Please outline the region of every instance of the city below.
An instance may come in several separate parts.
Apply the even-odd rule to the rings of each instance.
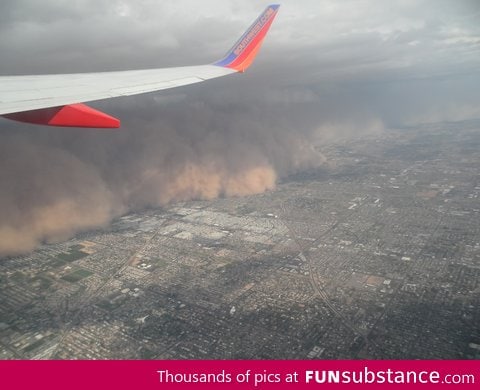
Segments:
[[[31,254],[0,259],[0,359],[480,359],[480,121],[466,121],[388,130],[379,135],[329,143],[316,147],[328,160],[323,166],[287,177],[273,190],[260,195],[180,203],[123,216],[113,221],[109,227],[80,234],[65,242],[43,245]]]

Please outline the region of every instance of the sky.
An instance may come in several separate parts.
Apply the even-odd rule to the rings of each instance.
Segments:
[[[132,211],[190,199],[211,199],[218,196],[242,196],[274,189],[279,180],[295,171],[323,165],[326,159],[311,146],[333,139],[375,134],[389,128],[428,122],[466,120],[480,117],[480,2],[473,0],[409,0],[397,1],[363,0],[285,0],[253,67],[246,73],[155,94],[116,99],[90,104],[123,120],[119,131],[80,130],[31,126],[0,119],[0,256],[25,253],[43,243],[65,240],[80,231],[107,226],[113,218]],[[220,59],[269,2],[248,0],[178,0],[171,2],[148,0],[74,0],[67,2],[56,0],[2,0],[0,7],[0,75],[86,72],[205,64]]]

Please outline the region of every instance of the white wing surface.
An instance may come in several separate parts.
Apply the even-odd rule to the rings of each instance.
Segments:
[[[0,76],[0,115],[9,119],[31,123],[56,126],[114,128],[120,126],[119,120],[81,103],[85,102],[152,92],[187,85],[239,72],[244,72],[252,63],[280,6],[275,4],[269,6],[255,21],[221,61],[206,65],[169,68],[107,72],[68,74],[13,76]]]

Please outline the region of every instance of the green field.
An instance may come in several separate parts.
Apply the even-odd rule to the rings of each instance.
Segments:
[[[62,281],[63,280],[73,283],[78,282],[78,281],[87,277],[93,274],[93,273],[87,270],[83,269],[79,269],[79,270],[74,271],[62,277]]]
[[[84,257],[88,256],[88,254],[79,250],[75,248],[72,248],[69,252],[65,252],[60,254],[56,257],[57,259],[69,262],[72,262],[80,259]]]

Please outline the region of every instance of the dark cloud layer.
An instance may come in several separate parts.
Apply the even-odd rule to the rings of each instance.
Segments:
[[[479,62],[480,46],[479,7],[475,1],[414,1],[410,2],[286,0],[258,60],[249,73],[156,94],[99,102],[92,105],[123,119],[122,130],[104,131],[36,127],[0,120],[0,256],[30,251],[41,242],[62,240],[79,231],[108,224],[111,219],[130,210],[159,206],[178,200],[254,194],[273,188],[278,179],[298,170],[322,164],[325,159],[311,146],[340,136],[349,137],[382,130],[386,126],[426,121],[467,119],[480,116]],[[0,6],[0,73],[5,74],[51,73],[184,65],[207,62],[221,56],[267,2],[263,1],[238,2],[214,0],[164,2],[152,1],[107,1],[79,0],[71,2],[6,0]]]

